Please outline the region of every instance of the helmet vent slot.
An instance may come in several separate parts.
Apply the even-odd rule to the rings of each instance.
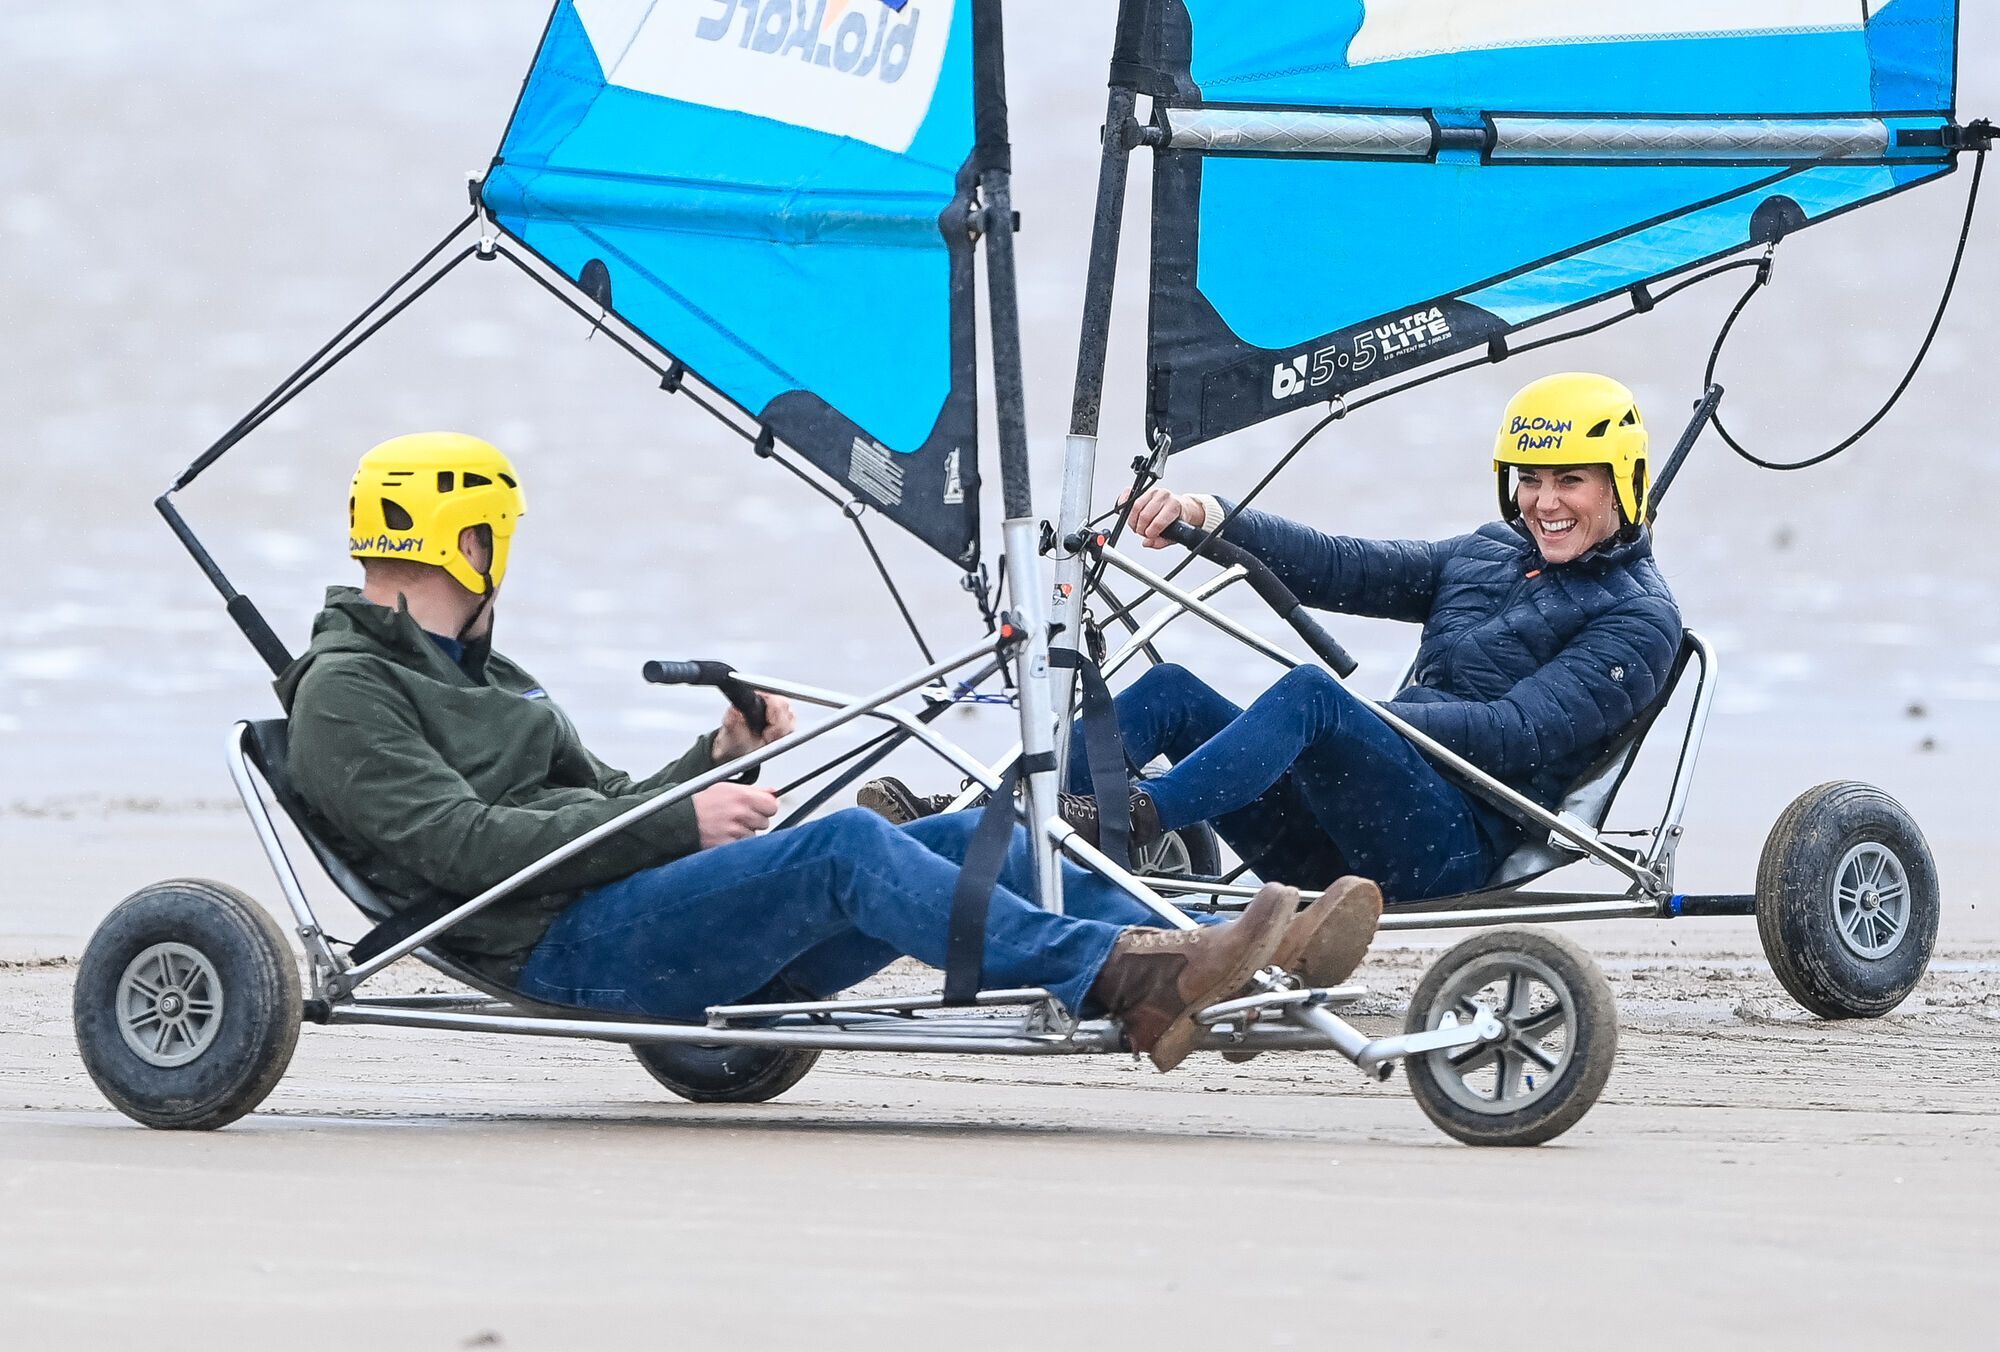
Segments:
[[[1639,424],[1639,416],[1636,408],[1628,410],[1620,422],[1620,427],[1627,427]]]
[[[498,477],[508,488],[518,488],[517,482],[511,475],[504,473],[500,473]]]
[[[1610,428],[1610,420],[1606,419],[1593,426],[1586,435],[1591,438],[1600,438],[1606,436]]]
[[[462,486],[468,489],[477,487],[488,486],[492,483],[492,479],[484,475],[467,471],[462,476]]]
[[[440,471],[437,475],[437,491],[442,494],[454,491],[454,473],[450,471]]]
[[[401,532],[411,530],[414,523],[410,513],[399,504],[385,497],[381,502],[385,525],[391,530]]]

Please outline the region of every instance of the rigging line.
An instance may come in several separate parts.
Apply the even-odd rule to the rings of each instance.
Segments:
[[[1124,503],[1128,505],[1135,502],[1162,477],[1155,463],[1164,464],[1164,458],[1156,453],[1135,460],[1133,480],[1126,493]],[[1114,506],[1112,523],[1106,542],[1106,549],[1116,548],[1128,523],[1127,514]],[[1100,554],[1085,579],[1085,595],[1100,589],[1108,563]]]
[[[885,758],[914,735],[909,729],[900,726],[888,730],[871,741],[812,772],[779,792],[783,794],[858,753],[863,753],[855,763],[815,793],[808,801],[785,816],[774,829],[783,829],[807,817]],[[1005,664],[995,657],[960,682],[959,689],[963,691],[976,688],[998,671],[1004,673]],[[930,704],[915,715],[917,721],[927,725],[935,721],[956,704],[947,701]]]
[[[1204,531],[1202,545],[1219,533],[1241,512],[1247,509],[1281,472],[1322,431],[1350,413],[1380,401],[1436,381],[1517,355],[1587,336],[1651,310],[1631,301],[1628,308],[1594,323],[1535,340],[1512,349],[1497,357],[1491,353],[1445,367],[1350,401],[1338,403],[1330,413],[1311,427],[1216,525]],[[1761,286],[1763,258],[1752,258],[1720,263],[1681,279],[1652,298],[1654,305],[1699,283],[1734,270],[1758,267]],[[1172,581],[1196,559],[1199,546],[1163,575],[1163,580]],[[1712,361],[1708,380],[1712,384]]]
[[[578,316],[589,321],[615,344],[665,382],[673,377],[674,369],[661,364],[617,331],[602,325],[602,316],[593,315],[562,288],[554,284],[512,251],[500,245],[495,251]],[[746,441],[756,442],[759,433],[744,426],[739,418],[733,416],[698,391],[682,383],[671,391],[684,396]],[[675,360],[684,377],[687,369]]]
[[[237,442],[251,434],[330,372],[383,328],[393,321],[477,251],[477,245],[469,245],[453,257],[441,268],[328,357],[318,368],[296,383],[279,398],[269,402],[255,417],[246,417],[231,441],[216,448],[213,456],[203,458],[207,463]]]
[[[185,487],[265,420],[269,413],[289,402],[303,385],[293,388],[307,373],[434,260],[479,217],[475,208],[435,244],[411,267],[261,399],[182,473],[169,490],[175,492]],[[464,258],[462,254],[444,267],[446,273]]]
[[[775,796],[782,798],[823,775],[888,743],[899,743],[912,735],[905,729],[897,727],[883,732],[856,746],[834,756],[773,791]]]
[[[769,445],[761,445],[757,452],[760,458],[768,459],[790,473],[803,485],[845,513],[853,506],[861,506],[858,499],[843,497],[820,482],[798,466],[776,452],[775,440]]]
[[[1887,416],[1904,395],[1924,363],[1943,322],[1957,283],[1975,216],[1987,151],[1981,149],[1977,154],[1954,257],[1932,321],[1908,368],[1886,401],[1863,425],[1833,447],[1800,460],[1784,462],[1763,459],[1745,448],[1720,421],[1719,408],[1710,412],[1710,423],[1727,446],[1743,460],[1766,470],[1795,471],[1822,464],[1854,446]],[[1711,350],[1703,378],[1704,389],[1713,385],[1718,360],[1732,329],[1750,301],[1768,280],[1768,274],[1760,272],[1727,317]]]
[[[773,461],[841,511],[851,521],[904,622],[927,663],[936,659],[858,513],[866,507],[857,499],[843,498],[776,451],[774,441],[767,441],[761,430],[753,432],[683,381],[671,390],[688,398],[731,431],[752,443],[759,457]],[[600,332],[665,382],[671,379],[675,369],[664,366],[618,332],[602,325],[602,316],[594,316],[577,301],[510,250],[500,246],[494,250],[579,317],[593,321],[593,333]],[[686,368],[677,361],[673,364],[685,378]]]
[[[936,660],[900,590],[861,519],[862,504],[857,501],[852,504],[854,509],[843,512],[854,526],[867,552],[926,663],[934,664]]]

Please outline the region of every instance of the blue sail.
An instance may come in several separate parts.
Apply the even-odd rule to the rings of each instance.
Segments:
[[[1950,173],[1954,159],[1939,135],[1954,120],[1957,0],[1264,0],[1154,0],[1147,30],[1156,162],[1149,406],[1154,424],[1182,448],[1504,338],[1512,331],[1622,293],[1647,306],[1649,284]]]
[[[498,226],[805,457],[954,561],[970,568],[978,558],[973,249],[965,221],[973,186],[974,121],[971,0],[559,0],[481,195]]]

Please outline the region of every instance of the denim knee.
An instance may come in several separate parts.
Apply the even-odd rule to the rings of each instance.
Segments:
[[[902,830],[874,811],[859,807],[849,807],[791,829],[810,833],[818,843],[835,852],[845,854],[858,852],[879,853],[894,847],[881,844],[893,837],[901,838]]]
[[[1359,700],[1327,670],[1315,664],[1307,664],[1292,668],[1275,682],[1258,701],[1273,700],[1286,706],[1313,711],[1312,722],[1324,732],[1340,727],[1343,719],[1359,709]]]
[[[1128,693],[1138,697],[1177,696],[1201,688],[1203,684],[1191,671],[1181,665],[1161,662],[1150,667],[1130,686]]]

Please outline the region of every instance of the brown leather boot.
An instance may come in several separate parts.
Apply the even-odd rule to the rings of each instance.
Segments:
[[[1300,900],[1296,889],[1272,883],[1264,887],[1240,916],[1229,923],[1186,931],[1134,926],[1122,932],[1091,991],[1123,1029],[1127,1042],[1135,1051],[1147,1053],[1160,1071],[1173,1070],[1189,1053],[1204,1031],[1194,1016],[1205,1007],[1236,995],[1258,970],[1268,965]]]
[[[1292,918],[1272,958],[1273,964],[1292,974],[1310,988],[1337,987],[1361,965],[1376,932],[1383,906],[1380,888],[1370,880],[1350,875],[1334,881],[1313,904]],[[1232,1063],[1244,1063],[1260,1054],[1254,1050],[1224,1050],[1222,1057]]]
[[[1383,904],[1380,888],[1368,879],[1350,875],[1339,878],[1289,924],[1272,961],[1310,987],[1321,988],[1341,985],[1361,964],[1377,931]]]

